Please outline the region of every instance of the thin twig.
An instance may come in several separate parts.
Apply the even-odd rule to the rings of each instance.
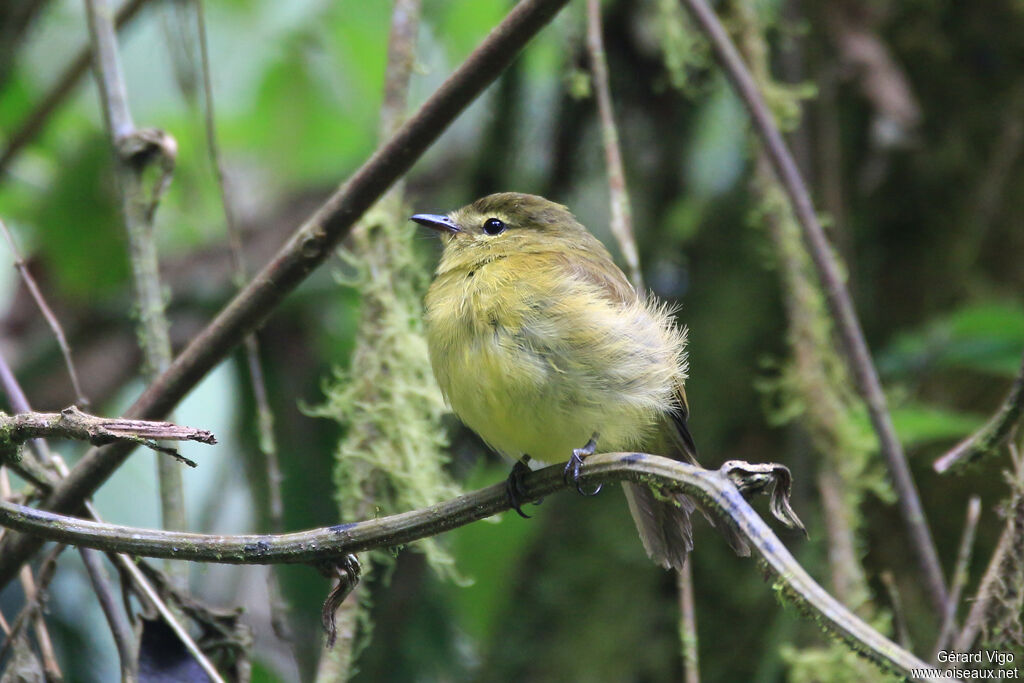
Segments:
[[[86,548],[80,548],[81,556],[91,583],[114,640],[120,662],[122,683],[129,683],[136,680],[138,675],[133,631],[131,625],[114,596],[111,589],[110,580],[103,565],[101,554],[94,550]]]
[[[937,653],[941,650],[946,649],[950,640],[954,635],[956,615],[963,589],[968,579],[968,568],[972,554],[975,536],[981,513],[981,501],[979,496],[972,496],[968,503],[965,521],[956,561],[950,584],[950,594],[937,640],[933,650],[933,660],[937,660]]]
[[[205,23],[204,0],[195,0],[197,28],[200,49],[202,78],[205,101],[204,119],[208,153],[215,173],[221,202],[232,260],[233,277],[240,289],[248,278],[248,269],[243,248],[241,232],[236,222],[230,198],[224,162],[217,139],[215,105]],[[246,361],[257,409],[259,447],[266,460],[266,474],[269,497],[268,514],[271,530],[276,533],[283,531],[284,508],[281,491],[282,476],[278,456],[278,450],[273,425],[273,414],[270,408],[265,380],[260,360],[258,335],[254,332],[245,338]]]
[[[1008,394],[998,411],[986,424],[947,453],[935,461],[933,468],[940,474],[950,471],[959,471],[962,467],[998,452],[1010,440],[1019,421],[1024,413],[1024,357],[1022,357],[1021,366]]]
[[[448,126],[508,66],[526,44],[569,0],[522,0],[404,125],[324,204],[296,232],[283,248],[181,353],[167,370],[154,380],[128,411],[128,417],[153,419],[166,415],[201,379],[272,312],[280,302],[332,253],[333,248],[368,207],[423,154]],[[131,446],[116,445],[90,451],[78,462],[68,478],[58,484],[43,503],[46,509],[66,512],[77,509],[131,454]],[[40,547],[39,539],[13,533],[0,544],[0,589],[8,583],[21,565]]]
[[[896,641],[903,647],[909,650],[913,648],[907,621],[906,614],[895,578],[892,572],[888,570],[883,570],[879,577],[885,589],[889,599],[896,631]]]
[[[609,78],[602,33],[600,0],[587,0],[587,47],[601,126],[607,171],[611,213],[610,226],[622,253],[631,282],[639,291],[643,286],[638,253],[633,231],[632,212],[625,177],[617,127],[615,121],[609,83]]]
[[[1022,533],[1021,527],[1024,523],[1024,467],[1015,454],[1016,449],[1011,446],[1011,454],[1014,458],[1016,468],[1011,484],[1011,498],[1006,508],[1006,521],[995,550],[979,583],[976,595],[960,632],[954,640],[953,649],[962,652],[970,651],[985,626],[994,605],[998,603],[1000,595],[1008,577],[1018,571],[1015,547]]]
[[[43,466],[50,467],[50,452],[42,439],[29,439],[30,453],[21,452],[21,458],[9,457],[5,458],[7,465],[34,485],[42,490],[49,490],[54,482],[51,473]],[[0,384],[12,408],[20,412],[27,412],[31,410],[27,399],[17,380],[2,354],[0,354]]]
[[[607,174],[610,205],[610,227],[622,254],[630,280],[638,291],[643,289],[643,280],[633,228],[631,202],[627,188],[618,130],[615,120],[606,55],[603,41],[600,0],[587,0],[586,11],[587,38],[586,43],[601,127]],[[680,607],[680,632],[683,664],[686,683],[700,683],[697,653],[696,611],[693,596],[692,565],[687,563],[677,572],[677,589]]]
[[[145,596],[156,608],[158,612],[189,652],[196,660],[210,678],[213,683],[224,683],[224,680],[205,654],[198,646],[188,632],[142,572],[131,558],[124,554],[119,554],[122,566]]]
[[[698,635],[696,625],[696,614],[692,573],[692,562],[687,561],[677,572],[677,590],[680,606],[680,618],[679,627],[683,665],[685,683],[700,683],[700,674],[698,654]]]
[[[777,176],[790,201],[817,272],[859,392],[864,399],[898,497],[899,507],[936,613],[942,614],[947,601],[947,590],[936,550],[913,478],[887,408],[886,399],[840,268],[815,213],[812,201],[795,163],[754,80],[717,16],[704,0],[682,0],[685,7],[706,35],[718,59],[748,111]]]
[[[74,364],[71,357],[71,350],[61,326],[59,322],[43,296],[34,278],[29,271],[27,264],[18,249],[12,235],[4,222],[0,219],[0,230],[3,234],[15,259],[14,263],[32,297],[53,333],[61,350],[76,399],[77,404],[84,408],[88,406],[89,402],[82,390]]]
[[[73,91],[90,66],[92,51],[90,45],[85,45],[79,50],[52,87],[33,110],[23,118],[20,123],[12,127],[13,132],[5,139],[6,145],[0,155],[0,183],[2,183],[8,168],[15,157],[41,132],[52,116]],[[118,10],[115,20],[116,28],[120,29],[137,16],[139,11],[150,0],[129,0]]]
[[[170,181],[177,153],[177,144],[166,132],[150,129],[136,130],[127,101],[127,91],[121,67],[110,0],[85,0],[87,15],[94,52],[96,77],[105,120],[113,149],[123,218],[128,237],[138,319],[138,334],[144,357],[144,376],[150,381],[170,366],[172,353],[159,266],[154,218],[158,204]],[[174,463],[164,459],[157,459],[162,522],[166,528],[183,529],[187,526],[182,472]],[[184,568],[168,566],[180,588],[187,585],[188,577]],[[148,180],[149,169],[159,169],[155,182]]]
[[[39,650],[47,680],[61,680],[60,668],[57,662],[52,643],[42,612],[39,606],[43,598],[29,567],[23,566],[19,577],[26,603],[26,608],[30,605],[34,606],[31,616]],[[0,495],[6,500],[11,500],[12,492],[6,468],[0,467]],[[17,633],[13,633],[7,628],[8,642],[12,642],[17,637]],[[95,552],[87,549],[82,549],[91,552]]]
[[[58,545],[51,550],[41,563],[32,592],[26,592],[26,603],[12,623],[0,651],[0,662],[4,658],[17,639],[18,635],[30,620],[41,617],[42,602],[45,598],[47,589],[55,574],[57,558],[66,546]]]
[[[0,501],[0,524],[55,540],[136,555],[233,564],[302,563],[319,566],[365,550],[398,546],[441,533],[510,509],[503,482],[423,509],[355,523],[280,535],[249,535],[227,536],[142,529],[87,521]],[[788,471],[777,465],[756,465],[730,460],[718,470],[707,470],[663,457],[638,453],[612,453],[589,456],[580,482],[588,486],[615,481],[634,481],[687,493],[749,545],[777,589],[824,628],[871,661],[905,675],[926,665],[867,625],[827,593],[806,572],[744,498],[739,487],[753,492],[775,486],[771,508],[775,517],[791,526],[799,526],[788,505]],[[559,464],[530,473],[523,477],[524,499],[535,499],[568,489]]]

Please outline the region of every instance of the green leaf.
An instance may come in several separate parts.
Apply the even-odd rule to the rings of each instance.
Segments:
[[[1024,347],[1024,307],[1018,302],[1004,301],[972,304],[933,321],[920,329],[897,336],[893,343],[879,355],[879,367],[885,374],[906,375],[920,372],[928,368],[966,369],[1000,376],[1013,377],[1019,371],[1021,354]]]
[[[26,219],[37,228],[38,242],[36,246],[53,272],[59,288],[72,300],[87,300],[125,290],[130,272],[123,223],[118,207],[115,182],[111,171],[112,155],[106,139],[97,135],[89,139],[60,164],[56,178],[36,206],[36,213]]]
[[[906,446],[914,446],[934,441],[962,438],[976,430],[986,419],[981,416],[918,403],[913,403],[893,408],[892,415],[895,428],[902,443]]]

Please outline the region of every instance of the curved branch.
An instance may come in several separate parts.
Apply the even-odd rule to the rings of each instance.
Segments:
[[[140,529],[103,524],[58,515],[0,501],[0,524],[46,538],[102,549],[147,556],[237,564],[305,563],[322,564],[358,551],[400,545],[443,532],[510,509],[504,484],[497,484],[424,509],[362,522],[279,535],[248,535],[226,536]],[[884,668],[909,677],[912,669],[924,669],[927,665],[867,625],[831,596],[801,567],[770,528],[749,505],[739,489],[764,490],[770,480],[779,487],[773,498],[773,513],[794,527],[800,523],[787,513],[785,468],[728,462],[715,472],[657,456],[638,453],[609,453],[588,457],[582,476],[585,484],[627,480],[679,489],[699,501],[703,508],[737,533],[754,550],[763,569],[780,592],[804,613],[860,654]],[[567,488],[560,464],[525,475],[523,483],[527,498],[539,498]]]
[[[370,159],[296,231],[282,249],[188,346],[127,411],[128,417],[158,419],[170,411],[200,380],[271,313],[282,300],[331,254],[334,246],[347,234],[356,220],[411,166],[456,118],[513,60],[525,45],[569,0],[522,0],[421,107]],[[89,452],[43,502],[46,509],[64,512],[76,510],[128,458],[133,446],[118,444]],[[16,575],[18,569],[40,546],[39,539],[14,534],[0,543],[0,589]]]

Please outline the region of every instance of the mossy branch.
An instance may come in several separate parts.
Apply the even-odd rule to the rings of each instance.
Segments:
[[[470,523],[510,509],[503,482],[423,509],[360,522],[279,535],[249,535],[227,536],[141,529],[91,522],[0,501],[0,524],[47,539],[136,555],[235,564],[307,563],[318,566],[344,560],[350,553],[401,545]],[[658,456],[639,453],[608,453],[589,456],[581,478],[585,485],[627,480],[675,489],[686,493],[747,543],[776,590],[804,614],[855,651],[885,669],[909,677],[912,669],[927,667],[923,662],[873,629],[833,598],[804,570],[741,493],[769,492],[773,495],[772,513],[790,527],[802,528],[788,504],[788,470],[779,465],[759,465],[730,460],[718,470],[707,470]],[[563,466],[555,465],[526,475],[522,481],[528,498],[535,499],[573,488],[563,480]]]

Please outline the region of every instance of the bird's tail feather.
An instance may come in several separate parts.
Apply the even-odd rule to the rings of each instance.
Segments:
[[[696,506],[692,500],[683,494],[671,494],[678,505],[666,500],[660,500],[648,485],[625,483],[623,485],[630,510],[635,522],[644,547],[651,559],[666,569],[681,569],[693,547],[692,531],[690,517]]]

